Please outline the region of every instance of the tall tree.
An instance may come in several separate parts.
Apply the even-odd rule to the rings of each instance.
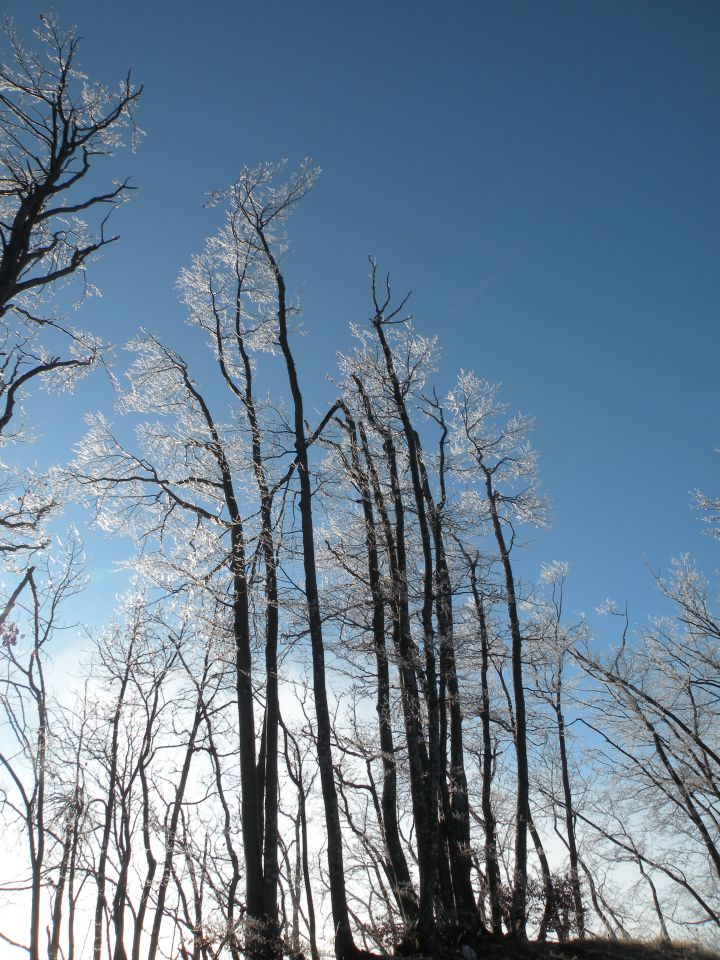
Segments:
[[[620,642],[610,656],[600,657],[581,647],[575,651],[576,661],[598,683],[593,709],[584,713],[583,720],[603,745],[601,773],[609,766],[608,794],[577,812],[578,820],[591,827],[616,855],[635,863],[648,885],[657,877],[683,897],[686,923],[698,917],[717,926],[720,922],[720,904],[717,893],[720,870],[720,754],[718,704],[720,661],[717,654],[720,620],[712,606],[709,583],[687,555],[675,561],[672,576],[660,580],[660,589],[675,606],[675,615],[658,619],[635,643],[629,635],[626,613],[618,615],[625,625]]]
[[[232,205],[244,219],[250,242],[257,251],[257,264],[273,279],[275,292],[273,308],[277,325],[277,342],[285,363],[293,410],[294,465],[298,475],[302,542],[302,561],[313,670],[313,687],[317,725],[317,752],[326,821],[328,870],[335,937],[335,949],[338,960],[350,960],[358,955],[351,928],[346,895],[342,836],[332,756],[330,716],[326,682],[325,653],[318,585],[311,480],[303,397],[289,335],[289,320],[293,311],[288,299],[286,284],[279,260],[283,226],[291,212],[312,186],[316,172],[306,167],[283,182],[278,182],[279,169],[266,166],[243,172],[232,190]]]
[[[27,885],[29,895],[27,951],[31,960],[40,960],[42,908],[46,885],[58,868],[58,863],[48,864],[49,855],[59,853],[59,867],[62,878],[67,875],[66,844],[55,841],[64,828],[53,822],[53,808],[63,807],[58,798],[73,790],[62,777],[57,746],[61,721],[46,675],[49,647],[60,624],[62,602],[80,591],[83,581],[81,570],[81,545],[75,540],[68,543],[64,557],[56,556],[49,570],[46,563],[44,572],[30,566],[0,615],[0,717],[8,735],[0,751],[0,810],[10,832],[17,831],[27,851]]]
[[[278,655],[279,621],[278,570],[280,546],[275,532],[283,513],[275,509],[275,498],[297,471],[302,481],[312,437],[303,438],[305,467],[297,453],[291,459],[280,445],[287,431],[277,421],[268,429],[264,407],[255,400],[255,366],[259,355],[276,347],[283,337],[278,324],[278,284],[257,231],[247,219],[261,197],[262,175],[247,171],[227,194],[227,221],[180,277],[180,289],[193,323],[208,336],[221,384],[229,393],[232,409],[241,411],[241,430],[223,421],[212,384],[208,390],[197,381],[186,358],[148,334],[133,343],[137,356],[122,403],[124,411],[162,414],[164,421],[141,427],[146,449],[137,454],[117,441],[105,419],[97,418],[75,462],[75,479],[107,524],[132,522],[148,558],[147,577],[172,578],[175,590],[210,590],[218,603],[227,605],[234,640],[248,933],[255,953],[278,950]],[[254,663],[257,624],[262,622],[264,671]],[[255,722],[255,689],[260,688],[264,703],[262,730]],[[188,538],[194,561],[187,563]],[[251,457],[245,456],[247,438]]]
[[[460,373],[457,386],[447,399],[456,424],[453,438],[455,453],[471,464],[470,482],[475,486],[478,508],[486,516],[494,537],[503,572],[506,605],[512,643],[512,682],[515,714],[514,718],[517,776],[512,924],[514,934],[523,939],[526,935],[528,866],[527,835],[530,818],[527,722],[523,673],[523,640],[516,583],[511,556],[517,522],[543,523],[543,503],[537,492],[536,455],[525,438],[532,421],[519,415],[503,424],[499,421],[506,409],[496,400],[497,388],[468,373]]]
[[[135,343],[138,356],[131,373],[131,386],[124,400],[127,409],[161,412],[171,423],[171,435],[167,423],[145,424],[143,431],[147,449],[139,455],[119,444],[104,418],[98,418],[82,446],[74,467],[76,481],[105,517],[105,524],[133,522],[138,538],[145,543],[146,560],[144,568],[148,582],[172,583],[175,591],[206,591],[225,611],[234,648],[238,738],[241,775],[242,823],[248,929],[275,922],[275,915],[267,916],[264,907],[262,798],[259,788],[253,682],[253,638],[246,524],[239,487],[245,475],[242,449],[235,434],[216,417],[184,358],[149,335]],[[193,556],[188,563],[188,539]]]

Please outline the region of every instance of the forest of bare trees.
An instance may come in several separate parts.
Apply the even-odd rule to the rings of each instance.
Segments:
[[[203,360],[143,329],[134,334],[114,413],[88,411],[88,431],[70,461],[43,473],[25,466],[27,434],[49,426],[25,421],[21,403],[41,386],[61,394],[103,362],[103,344],[55,318],[58,294],[82,297],[93,255],[116,240],[110,216],[130,190],[127,181],[102,183],[104,160],[129,145],[140,88],[128,77],[114,93],[79,78],[76,37],[45,18],[41,47],[27,49],[13,36],[0,76],[1,393],[0,809],[5,857],[0,886],[2,956],[125,960],[310,957],[333,951],[339,960],[457,946],[472,960],[488,934],[556,941],[599,935],[717,940],[720,932],[720,621],[712,606],[713,587],[685,555],[657,585],[670,614],[635,632],[623,611],[610,609],[613,647],[599,649],[585,620],[572,616],[567,566],[549,562],[535,583],[518,574],[524,530],[547,523],[528,417],[512,414],[494,384],[462,370],[450,390],[434,383],[437,343],[416,331],[408,302],[371,260],[367,320],[358,317],[332,375],[335,399],[318,415],[305,404],[306,378],[296,359],[297,293],[286,279],[287,223],[318,177],[313,166],[246,168],[222,196],[223,224],[179,275],[178,290],[189,324],[205,338]],[[62,511],[73,502],[100,531],[133,541],[132,590],[85,643],[83,679],[72,688],[53,668],[54,649],[66,641],[64,611],[86,584],[81,538],[64,530]],[[699,495],[697,506],[717,536],[718,502]]]

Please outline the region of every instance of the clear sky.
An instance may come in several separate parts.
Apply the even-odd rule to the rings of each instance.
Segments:
[[[243,165],[287,157],[292,165],[310,155],[325,173],[290,224],[294,251],[287,262],[287,282],[302,293],[306,331],[298,356],[311,404],[323,409],[335,393],[323,376],[334,369],[336,350],[349,347],[347,323],[368,318],[367,255],[373,253],[401,291],[411,288],[418,330],[440,334],[443,356],[438,383],[444,391],[461,365],[503,385],[503,398],[536,418],[543,482],[552,499],[554,523],[528,554],[527,575],[536,572],[541,560],[566,559],[572,566],[567,605],[589,611],[609,596],[628,604],[638,620],[659,607],[645,563],[658,570],[685,549],[710,573],[718,556],[688,508],[692,488],[720,495],[720,386],[718,381],[720,276],[720,6],[719,0],[530,0],[446,0],[279,0],[275,2],[159,0],[62,0],[54,7],[65,24],[76,24],[85,39],[80,59],[90,76],[113,83],[129,69],[146,86],[138,121],[147,134],[136,157],[123,157],[116,173],[130,173],[139,192],[115,220],[123,241],[93,271],[105,295],[84,307],[76,322],[121,345],[142,324],[182,349],[188,334],[174,289],[176,275],[218,220],[202,206],[205,192],[228,185]],[[45,425],[58,458],[82,434],[82,412],[111,402],[98,376],[71,399],[63,398],[62,418]],[[44,8],[27,0],[4,4],[25,37]],[[102,546],[90,542],[101,570]]]

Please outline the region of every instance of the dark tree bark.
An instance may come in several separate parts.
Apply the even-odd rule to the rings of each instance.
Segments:
[[[316,919],[314,903],[314,897],[310,872],[308,848],[307,804],[307,790],[304,782],[302,756],[298,743],[281,721],[285,740],[285,757],[288,774],[297,791],[298,805],[298,816],[300,831],[302,854],[302,872],[306,898],[308,925],[308,933],[312,960],[321,960],[317,944]],[[295,759],[294,764],[290,757],[290,743],[292,743]]]
[[[347,902],[343,856],[342,836],[331,748],[331,726],[326,683],[325,653],[316,566],[312,498],[307,441],[305,430],[304,405],[295,363],[288,336],[288,315],[285,280],[266,235],[268,220],[279,213],[275,207],[264,213],[251,203],[247,206],[246,215],[256,231],[257,238],[275,280],[277,292],[278,341],[285,363],[293,406],[295,461],[299,482],[299,501],[301,521],[304,580],[313,669],[313,687],[317,727],[316,736],[318,761],[326,821],[328,871],[330,887],[336,957],[340,960],[353,960],[359,953],[353,939]],[[299,184],[300,196],[305,189]]]
[[[488,681],[489,655],[489,639],[484,601],[478,587],[477,572],[477,558],[470,557],[465,553],[469,564],[471,589],[479,627],[481,650],[481,686],[482,768],[481,805],[485,837],[484,847],[486,880],[490,905],[490,915],[492,932],[499,935],[502,931],[501,880],[499,865],[496,825],[491,795],[491,790],[493,775],[493,749],[491,733],[490,696]]]
[[[27,329],[21,336],[10,330],[4,341],[4,359],[0,381],[0,434],[5,430],[13,416],[18,398],[32,381],[51,371],[90,365],[96,358],[96,349],[88,342],[85,356],[68,359],[46,355],[32,342],[42,327],[51,327],[69,343],[82,344],[82,338],[53,320],[35,314],[37,300],[74,274],[83,274],[88,260],[118,237],[104,234],[110,212],[125,200],[130,189],[127,179],[96,192],[88,186],[94,179],[98,158],[112,154],[108,134],[118,135],[132,123],[132,115],[142,90],[126,79],[117,95],[110,95],[82,76],[76,63],[80,37],[62,32],[54,16],[43,17],[41,30],[47,53],[24,50],[10,26],[6,28],[14,55],[0,66],[0,178],[2,182],[3,216],[0,225],[0,323],[8,324],[6,315],[13,314]],[[95,231],[84,230],[72,215],[88,216],[98,210],[104,211]]]
[[[207,676],[208,660],[206,655],[205,674],[200,684],[191,727],[188,736],[183,762],[166,826],[165,847],[165,854],[162,871],[156,897],[155,911],[151,930],[147,956],[148,960],[154,960],[157,955],[168,887],[172,874],[173,859],[176,851],[176,843],[183,803],[189,777],[192,761],[196,751],[196,741],[204,713],[203,698],[204,694],[202,690]]]
[[[558,665],[554,709],[557,727],[563,795],[563,806],[570,865],[570,875],[578,936],[582,939],[585,935],[585,914],[580,883],[578,854],[576,836],[574,808],[570,779],[566,739],[566,728],[562,702],[562,661]]]
[[[417,923],[418,905],[400,838],[397,814],[397,769],[391,719],[390,676],[385,637],[385,600],[382,594],[377,532],[369,480],[367,474],[362,468],[359,454],[357,427],[350,414],[346,411],[351,452],[351,468],[361,500],[365,527],[368,567],[368,579],[372,600],[372,630],[377,672],[377,698],[376,707],[383,767],[382,806],[382,827],[391,873],[390,879],[394,894],[404,919],[411,924]],[[367,438],[363,435],[363,447],[369,457]]]
[[[273,529],[273,509],[274,491],[269,485],[262,449],[262,437],[254,395],[253,366],[247,349],[243,327],[242,297],[245,291],[247,260],[240,259],[236,265],[236,286],[233,341],[241,362],[244,383],[240,386],[233,377],[226,361],[226,346],[219,313],[215,309],[215,326],[214,333],[219,365],[223,378],[244,408],[250,429],[253,467],[260,500],[261,531],[260,535],[262,555],[265,569],[265,711],[261,752],[258,765],[258,801],[262,847],[262,881],[263,921],[268,926],[264,934],[274,941],[278,935],[278,736],[279,722],[278,667],[279,604],[277,574],[277,553]]]
[[[435,629],[433,622],[434,588],[432,542],[421,478],[416,434],[411,423],[396,370],[392,351],[385,335],[385,327],[403,308],[403,304],[386,316],[390,300],[389,290],[385,302],[378,302],[375,281],[375,268],[373,264],[372,282],[375,313],[372,322],[382,350],[390,387],[407,446],[412,486],[422,546],[423,566],[423,600],[421,614],[425,668],[425,695],[427,704],[428,764],[425,788],[428,830],[425,837],[418,837],[420,895],[418,932],[425,948],[431,948],[437,937],[435,921],[438,873],[440,853],[440,837],[438,823],[438,797],[441,772],[440,767],[441,754]]]
[[[527,836],[529,815],[529,773],[527,749],[527,727],[522,658],[523,654],[523,644],[515,588],[515,579],[498,509],[498,495],[494,488],[492,471],[480,461],[479,465],[484,474],[486,495],[505,580],[505,596],[512,642],[512,675],[515,706],[515,740],[517,759],[517,785],[515,851],[512,917],[513,934],[523,940],[526,936],[527,906]]]
[[[382,438],[390,481],[394,523],[391,522],[386,502],[364,429],[361,424],[360,433],[366,466],[376,508],[381,519],[393,590],[393,617],[392,634],[400,678],[406,745],[408,753],[414,821],[419,845],[424,844],[431,827],[429,816],[427,792],[427,777],[429,766],[427,747],[423,728],[417,672],[418,652],[411,635],[408,590],[408,572],[406,551],[405,508],[402,497],[395,445],[390,431],[383,426],[376,417],[370,400],[359,378],[355,376],[354,381],[360,395],[368,421]]]
[[[430,414],[440,428],[438,476],[441,497],[436,503],[431,491],[419,436],[415,434],[423,491],[431,523],[435,556],[436,586],[436,614],[440,644],[440,672],[441,688],[447,691],[446,701],[441,712],[441,723],[446,732],[446,708],[450,719],[450,750],[449,783],[445,781],[446,763],[441,768],[441,784],[448,838],[448,854],[454,898],[454,912],[463,924],[473,926],[477,921],[477,913],[471,879],[469,799],[464,757],[462,704],[458,680],[455,650],[453,604],[453,593],[446,551],[444,528],[444,512],[446,504],[445,448],[447,432],[443,410],[436,399],[431,402]],[[442,739],[444,753],[448,734],[444,732]]]
[[[103,933],[103,921],[107,906],[106,886],[110,839],[117,800],[121,718],[125,701],[125,696],[132,672],[135,641],[136,637],[132,634],[123,670],[118,677],[119,687],[110,721],[111,736],[109,746],[108,769],[98,862],[95,877],[97,892],[94,912],[93,935],[93,960],[101,960]]]

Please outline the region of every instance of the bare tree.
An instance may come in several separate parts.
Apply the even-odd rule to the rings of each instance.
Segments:
[[[580,647],[574,655],[586,673],[597,681],[595,708],[585,713],[582,720],[605,747],[598,757],[603,780],[611,790],[604,800],[577,812],[578,819],[592,827],[622,859],[635,864],[652,894],[655,877],[684,897],[685,915],[675,911],[675,923],[692,922],[695,914],[718,925],[720,913],[717,891],[720,878],[720,764],[717,643],[720,638],[720,624],[710,602],[709,584],[686,555],[675,562],[671,578],[659,580],[662,592],[675,604],[676,616],[659,619],[635,644],[630,639],[626,614],[619,614],[625,625],[621,642],[611,656],[601,658]],[[624,789],[616,789],[620,778]]]
[[[107,231],[108,216],[129,194],[128,180],[99,186],[94,177],[99,158],[112,156],[121,146],[128,130],[134,138],[133,111],[141,91],[127,77],[115,94],[84,76],[78,62],[79,39],[74,32],[64,32],[54,16],[41,17],[34,48],[25,48],[9,23],[4,27],[5,54],[0,65],[0,440],[5,447],[22,436],[23,424],[16,424],[20,400],[30,386],[40,383],[60,391],[72,388],[75,378],[89,369],[99,356],[99,341],[64,324],[58,318],[59,290],[74,279],[81,279],[80,299],[89,289],[85,277],[86,266],[96,253],[118,238]],[[69,897],[69,935],[72,954],[73,891],[78,850],[78,821],[82,808],[78,778],[64,795],[48,795],[48,766],[51,762],[50,700],[43,671],[47,645],[57,625],[57,606],[63,593],[77,589],[79,548],[71,535],[68,573],[58,574],[64,561],[42,555],[49,542],[47,524],[63,502],[53,477],[1,465],[0,550],[17,585],[5,601],[0,615],[8,664],[6,710],[20,742],[20,754],[5,757],[6,773],[18,775],[14,785],[32,812],[28,835],[31,877],[31,908],[30,953],[35,958],[39,947],[41,877],[53,875],[45,860],[49,847],[60,852],[48,939],[51,958],[59,952],[64,895]],[[16,631],[23,620],[35,641],[29,660],[23,665]],[[38,723],[31,734],[29,715],[15,710],[25,695],[35,702]],[[26,793],[22,780],[25,764],[33,771],[34,787]],[[54,566],[54,583],[38,572]],[[13,670],[23,675],[25,680],[10,680]],[[76,754],[73,767],[78,772],[80,762]]]
[[[281,720],[284,739],[284,757],[288,775],[297,793],[297,811],[295,819],[296,849],[300,861],[306,906],[306,921],[311,960],[319,960],[320,956],[317,943],[317,924],[310,861],[308,834],[308,799],[316,774],[314,769],[309,774],[306,769],[310,745],[304,745]],[[293,928],[293,943],[297,943],[295,922]],[[293,908],[299,911],[299,902],[296,908],[294,900]]]
[[[232,618],[242,790],[242,821],[248,932],[255,923],[258,952],[278,950],[278,661],[279,615],[278,571],[280,547],[275,528],[282,523],[282,502],[276,510],[275,500],[296,471],[303,476],[300,460],[279,445],[288,433],[282,421],[271,424],[276,440],[264,420],[267,411],[255,400],[255,358],[276,346],[280,335],[272,306],[278,286],[256,229],[246,220],[253,203],[259,200],[262,177],[256,193],[241,178],[229,193],[227,223],[181,276],[180,285],[193,322],[208,335],[221,382],[243,414],[245,428],[241,433],[214,411],[208,393],[194,378],[187,360],[150,334],[132,344],[137,354],[122,407],[130,412],[158,412],[175,425],[168,436],[168,423],[145,424],[140,433],[148,448],[138,455],[115,439],[106,420],[98,417],[75,462],[75,480],[106,523],[132,522],[148,560],[146,575],[164,583],[173,582],[173,591],[208,590]],[[263,633],[264,670],[258,669],[255,659],[257,628]],[[262,728],[257,730],[255,692],[259,684],[264,702]],[[187,562],[188,539],[195,556],[191,566]],[[246,436],[252,453],[249,462],[245,454]],[[305,437],[305,452],[315,437]]]
[[[491,730],[490,651],[490,631],[488,627],[488,618],[487,602],[478,578],[479,553],[470,554],[461,543],[461,549],[468,565],[468,570],[473,609],[476,618],[480,644],[480,708],[482,748],[481,757],[481,806],[484,835],[484,857],[485,881],[490,907],[490,925],[493,933],[498,934],[502,932],[501,880],[496,819],[492,798],[492,783],[494,775],[494,745]]]
[[[84,280],[87,263],[97,252],[118,238],[106,232],[111,211],[126,199],[130,188],[128,180],[112,183],[105,190],[83,189],[99,158],[111,156],[122,144],[127,129],[134,133],[133,112],[142,90],[127,77],[113,94],[104,85],[89,83],[78,65],[79,36],[62,30],[54,16],[43,17],[36,33],[38,48],[25,49],[10,25],[4,30],[11,54],[0,66],[0,318],[3,327],[0,366],[2,371],[0,433],[4,432],[13,416],[18,396],[30,381],[54,375],[68,382],[68,377],[93,363],[97,355],[97,343],[42,313],[42,305],[60,284],[78,275]],[[53,352],[62,341],[69,345],[71,355],[63,359]]]
[[[62,603],[82,587],[81,546],[78,541],[69,541],[64,558],[56,557],[49,572],[46,566],[45,573],[29,567],[20,584],[8,601],[0,618],[2,673],[0,680],[0,706],[3,723],[9,734],[7,744],[0,753],[0,802],[4,819],[10,830],[17,830],[27,846],[28,879],[21,884],[30,894],[27,952],[32,960],[40,960],[42,902],[48,877],[59,869],[63,884],[67,873],[69,849],[63,838],[63,817],[53,824],[54,794],[64,794],[63,785],[57,781],[56,726],[59,722],[46,677],[48,647],[58,627]],[[59,863],[48,864],[48,857],[59,853]]]
[[[317,752],[326,820],[328,869],[335,937],[335,949],[338,960],[351,960],[359,954],[353,940],[346,895],[342,837],[332,755],[330,718],[327,691],[324,644],[318,586],[310,468],[308,450],[310,443],[306,430],[303,398],[289,336],[288,324],[292,311],[287,299],[286,282],[278,259],[283,226],[289,214],[311,187],[317,172],[305,167],[284,182],[277,183],[279,169],[266,166],[243,172],[231,191],[232,204],[245,221],[249,244],[257,251],[257,263],[272,279],[274,286],[273,310],[277,324],[277,342],[285,362],[293,409],[294,463],[298,475],[302,541],[302,558],[309,633],[311,642],[315,707],[317,726]]]
[[[543,590],[533,601],[533,612],[526,627],[528,640],[530,668],[535,679],[531,693],[536,701],[534,723],[538,731],[535,739],[556,744],[556,750],[547,749],[550,775],[548,788],[539,787],[552,805],[553,817],[559,817],[564,825],[564,832],[556,826],[555,831],[568,849],[569,870],[555,899],[564,901],[564,887],[568,888],[572,901],[572,923],[561,917],[559,902],[554,919],[558,936],[565,940],[571,925],[581,939],[585,936],[586,928],[582,891],[575,797],[571,781],[570,728],[577,720],[577,715],[568,723],[569,667],[573,665],[572,651],[586,639],[587,629],[583,620],[569,627],[562,623],[567,564],[557,563],[543,565],[540,579]],[[544,726],[543,707],[550,713],[550,730]],[[556,771],[559,767],[560,788],[555,787]],[[561,883],[557,874],[552,882]]]
[[[179,442],[169,441],[164,424],[147,425],[146,440],[155,435],[158,442],[148,453],[152,460],[124,448],[113,437],[106,422],[100,418],[85,443],[75,467],[76,475],[86,494],[92,492],[98,509],[134,521],[138,537],[146,543],[146,556],[155,555],[151,564],[146,564],[146,577],[173,583],[172,590],[208,590],[226,612],[235,650],[235,678],[242,788],[242,823],[248,917],[261,926],[266,922],[263,900],[263,805],[259,787],[252,663],[253,638],[245,520],[238,488],[243,460],[237,437],[224,430],[194,379],[184,358],[151,336],[135,343],[138,354],[125,404],[135,409],[159,409],[182,422]],[[185,559],[188,537],[196,553],[191,568]],[[154,539],[161,532],[159,544]]]
[[[382,858],[392,890],[405,923],[409,926],[417,923],[418,915],[417,899],[400,837],[397,804],[397,762],[392,720],[390,657],[386,642],[386,598],[382,585],[382,529],[387,534],[388,523],[386,509],[364,426],[356,423],[345,403],[343,423],[348,435],[349,457],[341,446],[338,450],[345,471],[360,497],[362,507],[364,538],[367,568],[356,575],[368,588],[359,599],[359,604],[371,610],[371,630],[377,677],[376,708],[378,719],[379,744],[383,768],[381,800],[375,804],[387,856]],[[333,557],[348,569],[347,556],[348,529],[346,525],[342,535],[344,559],[339,558],[334,550]],[[376,505],[383,515],[382,523],[378,524],[375,517]],[[370,783],[374,799],[378,799],[371,776]],[[390,549],[394,549],[391,536]]]
[[[523,675],[523,640],[511,554],[515,538],[515,526],[520,521],[542,522],[542,502],[537,493],[535,473],[536,457],[524,438],[532,422],[518,415],[502,426],[496,422],[505,409],[496,402],[496,389],[471,374],[462,373],[448,401],[455,421],[454,444],[458,457],[466,457],[478,474],[478,505],[490,522],[504,574],[505,598],[512,641],[512,680],[515,709],[515,738],[517,758],[517,794],[514,881],[512,924],[515,935],[524,939],[526,932],[527,836],[530,815],[526,709]]]

